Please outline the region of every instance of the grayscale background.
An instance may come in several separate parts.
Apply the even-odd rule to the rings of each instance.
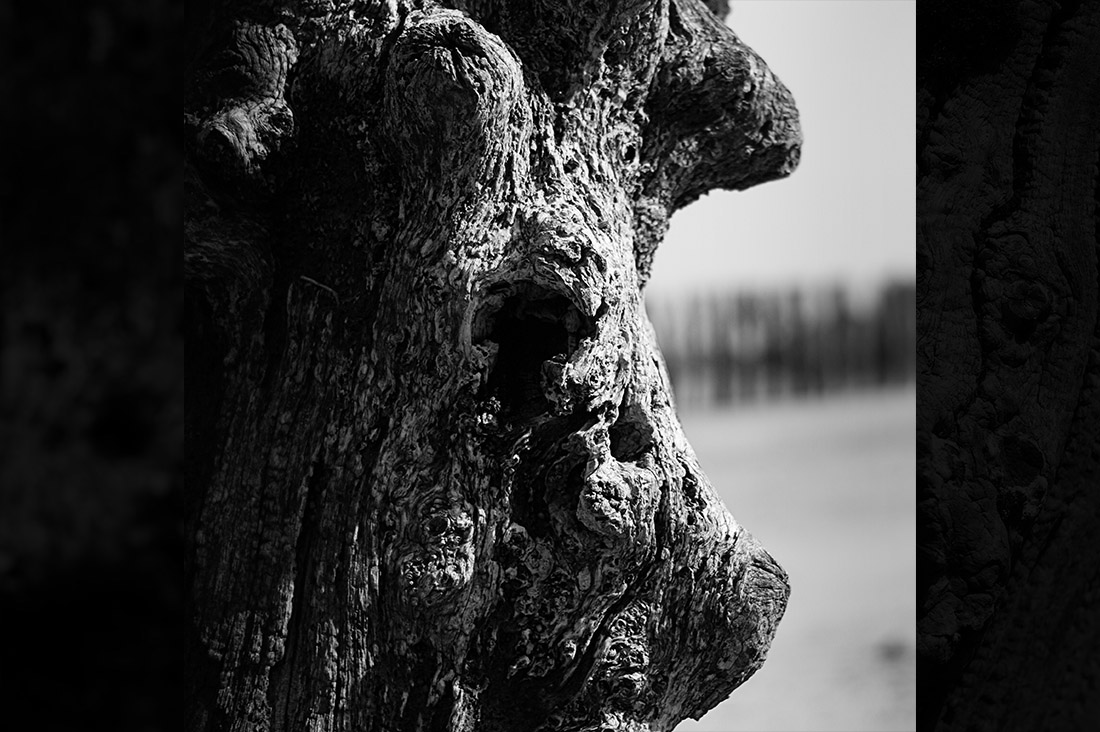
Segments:
[[[790,178],[738,193],[716,191],[676,214],[655,262],[646,302],[670,369],[682,423],[703,467],[736,519],[757,537],[789,573],[793,593],[766,664],[754,677],[698,722],[685,721],[676,730],[811,732],[912,730],[915,726],[915,528],[914,228],[915,6],[914,0],[733,0],[727,22],[792,91],[800,110],[804,139],[801,165]]]

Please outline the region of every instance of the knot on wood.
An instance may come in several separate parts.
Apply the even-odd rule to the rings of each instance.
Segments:
[[[649,470],[607,459],[590,472],[584,479],[576,510],[577,518],[586,528],[610,540],[616,545],[648,545],[652,543],[652,507],[657,485],[656,477]]]
[[[1028,339],[1036,329],[1051,314],[1053,298],[1049,290],[1043,283],[1022,277],[1009,283],[1005,289],[1002,305],[1002,317],[1007,328],[1019,339]]]
[[[436,10],[409,14],[404,31],[394,46],[386,73],[385,100],[388,133],[400,150],[404,161],[420,166],[439,165],[440,172],[450,171],[483,157],[494,146],[502,155],[512,147],[509,126],[513,121],[513,108],[524,96],[521,67],[511,50],[498,38],[458,11]]]
[[[590,229],[581,210],[568,200],[557,199],[544,205],[521,209],[518,213],[518,222],[523,236],[530,244],[533,255],[543,257],[548,265],[558,264],[570,267],[578,264],[593,253],[591,243],[587,240],[591,238]]]
[[[196,138],[199,150],[206,162],[223,170],[236,171],[239,175],[252,177],[260,175],[260,166],[267,157],[279,147],[281,140],[294,133],[294,117],[289,107],[283,99],[251,100],[223,110],[204,122]]]
[[[412,540],[398,556],[397,564],[403,598],[411,605],[424,608],[436,607],[453,600],[472,580],[476,554],[472,542],[473,520],[465,510],[452,507],[430,513],[411,528]]]
[[[234,24],[228,43],[210,61],[201,88],[191,91],[198,100],[207,97],[219,99],[218,108],[196,110],[184,117],[192,129],[197,152],[210,172],[239,186],[269,188],[271,184],[263,179],[261,166],[295,131],[294,116],[284,97],[288,73],[299,57],[294,35],[282,23],[273,27],[245,21]]]
[[[990,226],[976,258],[975,275],[982,317],[980,334],[985,345],[996,353],[998,359],[1009,366],[1020,366],[1038,354],[1040,346],[1051,342],[1059,327],[1059,319],[1050,317],[1055,313],[1059,292],[1066,293],[1065,283],[1058,281],[1057,267],[1047,248],[1043,234],[1033,240],[1030,220],[1015,219],[997,222]]]
[[[710,557],[703,563],[707,568],[696,585],[687,643],[695,652],[691,660],[685,659],[700,682],[685,701],[684,711],[696,718],[720,702],[747,679],[762,665],[778,624],[784,614],[790,590],[786,574],[748,531],[741,529],[731,539],[720,541],[712,547]]]
[[[1046,469],[1046,459],[1042,450],[1031,437],[1014,434],[1003,435],[999,440],[990,439],[991,455],[994,459],[999,459],[1003,480],[997,481],[997,510],[1015,544],[1022,538],[1022,532],[1032,524],[1040,509],[1047,491],[1047,481],[1043,474]]]
[[[647,193],[658,196],[674,211],[715,187],[740,190],[789,175],[799,163],[802,138],[797,108],[789,91],[752,50],[743,44],[729,28],[694,0],[674,0],[670,3],[669,28],[664,57],[646,104],[646,112],[652,122],[646,132],[642,158]],[[662,163],[677,158],[677,166]]]

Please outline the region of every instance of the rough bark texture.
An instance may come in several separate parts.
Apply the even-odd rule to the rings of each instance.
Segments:
[[[188,728],[192,730],[364,730],[667,729],[716,705],[760,666],[789,596],[785,573],[723,507],[683,437],[640,292],[670,213],[713,187],[743,188],[788,174],[797,162],[800,136],[794,102],[764,64],[698,0],[467,2],[455,6],[393,1],[199,4],[188,14],[186,120],[187,446]]]
[[[1100,12],[1098,3],[1038,2],[920,5],[918,33],[921,46],[918,103],[918,351],[920,382],[918,421],[918,622],[920,730],[1092,729],[1100,718],[1098,632],[1100,562],[1095,548],[1100,529],[1100,332],[1098,328],[1098,157],[1100,150]]]

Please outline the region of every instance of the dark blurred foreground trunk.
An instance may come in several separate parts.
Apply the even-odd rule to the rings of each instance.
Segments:
[[[1100,335],[1098,328],[1098,157],[1100,146],[1100,3],[1043,1],[921,4],[918,10],[919,67],[918,90],[918,574],[919,730],[1093,730],[1099,718],[1100,560],[1096,546],[1100,530]]]

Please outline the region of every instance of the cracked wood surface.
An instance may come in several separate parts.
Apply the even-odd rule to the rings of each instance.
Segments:
[[[463,2],[389,2],[206,4],[188,16],[186,115],[188,414],[187,434],[188,728],[192,730],[359,730],[668,729],[715,706],[761,665],[790,593],[783,570],[722,505],[682,434],[641,292],[670,213],[713,187],[743,188],[787,175],[797,163],[801,141],[794,101],[764,63],[698,0]]]

